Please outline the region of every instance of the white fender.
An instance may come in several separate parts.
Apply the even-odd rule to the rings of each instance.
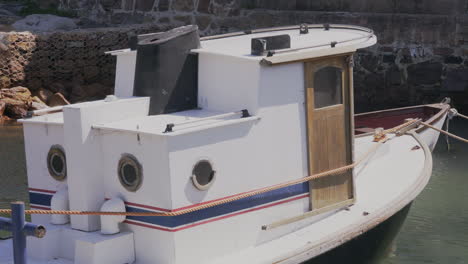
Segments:
[[[100,216],[101,224],[101,233],[107,235],[116,234],[120,232],[119,225],[121,223],[127,218],[123,215],[111,216],[102,215]],[[101,207],[101,212],[125,212],[125,206],[124,201],[119,198],[113,198],[103,203]]]
[[[69,211],[69,203],[68,188],[66,184],[64,185],[60,185],[57,190],[55,194],[52,196],[51,201],[51,210]],[[55,214],[51,215],[51,223],[55,225],[61,225],[66,224],[70,222],[70,218],[69,215],[60,215]]]

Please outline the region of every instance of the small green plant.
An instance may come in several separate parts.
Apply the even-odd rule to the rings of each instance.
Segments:
[[[32,0],[24,0],[25,5],[20,12],[21,15],[25,16],[33,14],[50,14],[65,17],[77,17],[76,13],[70,10],[62,10],[57,8],[59,7],[52,5],[46,8],[39,6],[36,1]]]

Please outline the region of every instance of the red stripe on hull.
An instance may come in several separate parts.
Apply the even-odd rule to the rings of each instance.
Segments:
[[[44,210],[52,210],[50,208],[36,205],[32,205],[31,203],[30,207],[32,208]]]
[[[225,219],[236,216],[263,209],[290,202],[301,199],[310,197],[309,196],[309,194],[305,194],[300,196],[285,200],[258,207],[250,209],[244,211],[223,216],[214,218],[209,220],[203,221],[188,225],[178,228],[172,229],[161,227],[156,226],[148,224],[138,223],[140,222],[135,222],[131,220],[125,220],[124,223],[135,225],[148,228],[164,231],[171,232],[175,232],[190,228],[201,225]]]
[[[33,191],[42,192],[54,194],[57,192],[55,191],[43,189],[31,188],[30,189],[29,187],[29,191]]]

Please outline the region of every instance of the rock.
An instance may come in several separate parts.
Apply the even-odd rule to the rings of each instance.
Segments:
[[[424,62],[408,66],[407,70],[408,74],[408,82],[411,84],[425,85],[434,84],[440,82],[442,74],[443,67],[441,63],[428,61],[429,62]]]
[[[0,97],[9,98],[16,100],[18,100],[24,102],[30,102],[31,100],[31,92],[25,87],[19,86],[8,89],[1,89],[0,92]]]
[[[70,100],[73,102],[85,101],[86,100],[102,98],[111,93],[110,88],[99,83],[93,83],[95,84],[86,85],[82,85],[74,84],[70,98]]]
[[[39,110],[47,108],[50,108],[45,104],[43,104],[36,102],[33,101],[31,104],[30,108],[28,109],[33,111],[35,110]]]
[[[63,17],[47,14],[34,14],[25,17],[24,19],[19,20],[12,24],[13,28],[17,31],[29,31],[50,32],[60,30],[72,30],[78,28],[74,20],[74,19]]]
[[[459,92],[468,91],[468,69],[463,68],[459,69],[449,70],[445,79],[442,84],[442,91],[447,92]]]
[[[31,98],[32,101],[36,103],[45,105],[48,106],[44,103],[45,102],[40,99],[38,98],[40,97],[34,96]]]
[[[70,104],[70,102],[60,93],[56,93],[50,97],[47,103],[50,107],[66,105]]]
[[[26,116],[29,108],[30,103],[24,102],[19,100],[15,100],[10,98],[2,98],[4,99],[0,99],[6,103],[5,111],[4,114],[11,118],[18,119],[22,118]]]
[[[205,15],[203,16],[196,16],[196,22],[199,27],[199,29],[203,31],[204,30],[209,26],[212,21],[212,20],[211,16]]]
[[[43,88],[39,88],[41,89],[37,90],[35,94],[38,98],[39,99],[44,102],[47,102],[49,98],[50,97],[54,94],[49,90]]]
[[[161,0],[159,1],[158,10],[161,11],[166,11],[168,10],[170,5],[169,0]]]
[[[59,92],[64,89],[64,85],[60,83],[53,83],[47,88],[53,93],[55,93]]]
[[[195,8],[193,0],[173,0],[172,3],[172,9],[174,9],[176,11],[185,11],[189,12],[194,11]]]
[[[198,11],[202,13],[209,13],[210,1],[211,0],[199,0],[198,7]]]
[[[136,0],[135,9],[139,11],[151,11],[153,7],[154,3],[154,0]]]
[[[461,64],[463,62],[463,58],[462,57],[454,56],[449,56],[445,58],[444,62],[447,64]]]
[[[6,107],[6,103],[5,102],[0,100],[0,117],[2,117],[4,113]]]

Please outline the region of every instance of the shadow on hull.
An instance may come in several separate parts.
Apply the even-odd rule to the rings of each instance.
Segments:
[[[377,263],[389,254],[392,247],[392,243],[402,226],[407,216],[411,206],[411,203],[405,207],[394,215],[374,228],[354,239],[322,255],[303,263],[304,264],[330,264],[337,263],[360,264],[373,264]]]

